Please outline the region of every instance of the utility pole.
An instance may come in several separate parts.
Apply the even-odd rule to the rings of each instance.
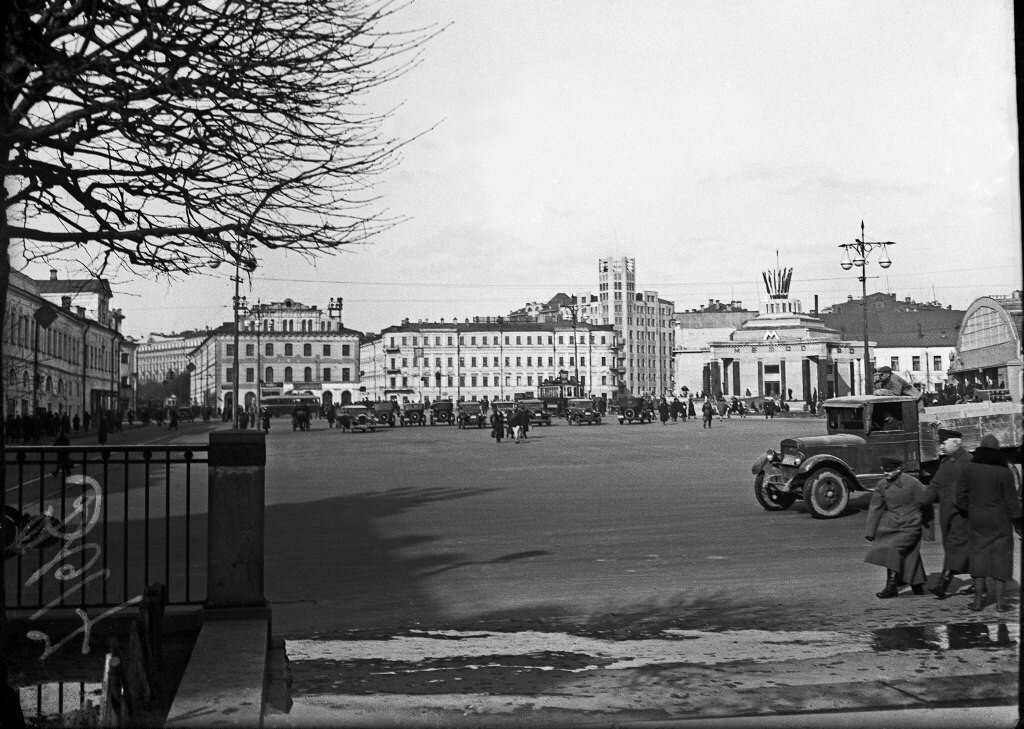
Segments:
[[[862,219],[861,224],[861,236],[853,243],[839,244],[844,250],[844,255],[840,265],[845,270],[849,270],[855,266],[860,269],[859,279],[862,285],[863,341],[864,349],[863,358],[864,368],[864,394],[870,390],[873,378],[869,352],[868,319],[866,293],[866,269],[867,259],[871,252],[877,249],[881,249],[881,256],[879,262],[880,268],[887,269],[892,265],[887,250],[888,246],[896,244],[891,241],[878,241],[868,242],[864,233],[864,223]],[[854,254],[851,261],[851,250]]]

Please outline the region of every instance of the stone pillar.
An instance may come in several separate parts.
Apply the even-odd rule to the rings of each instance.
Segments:
[[[208,506],[208,533],[207,608],[265,607],[267,603],[264,594],[264,554],[265,466],[266,458],[265,435],[261,430],[211,432],[210,436]]]

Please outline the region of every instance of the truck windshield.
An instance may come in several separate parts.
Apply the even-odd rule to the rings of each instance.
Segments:
[[[831,407],[827,409],[828,427],[831,430],[844,430],[863,431],[864,426],[863,411],[863,407]]]

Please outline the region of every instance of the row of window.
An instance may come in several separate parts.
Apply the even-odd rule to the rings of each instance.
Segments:
[[[263,382],[276,382],[274,367],[266,367],[264,373]],[[305,367],[303,371],[303,377],[302,382],[315,382],[313,368]],[[294,371],[292,367],[285,367],[283,373],[283,382],[294,382]],[[255,368],[247,368],[245,372],[245,383],[255,383]],[[322,382],[332,382],[332,368],[322,368]],[[351,382],[351,368],[341,368],[341,382]],[[234,372],[233,368],[227,367],[225,373],[225,381],[233,382]]]
[[[264,356],[275,356],[275,343],[265,343],[264,348]],[[302,356],[308,357],[313,356],[312,351],[313,344],[308,343],[302,344]],[[285,342],[283,356],[294,356],[294,344]],[[332,344],[322,344],[322,355],[326,357],[332,356]],[[341,347],[341,357],[347,357],[351,356],[351,345],[343,344]],[[246,356],[255,356],[255,344],[246,344]],[[234,356],[234,344],[226,344],[226,356]]]
[[[500,366],[499,357],[490,358],[485,356],[480,358],[480,365],[476,356],[468,358],[470,367],[477,367]],[[393,357],[390,361],[390,369],[398,369],[398,358]],[[434,367],[442,367],[443,357],[434,357]],[[459,356],[459,368],[467,367],[467,358]],[[409,358],[402,357],[400,366],[406,369],[409,365]],[[525,366],[534,366],[533,356],[526,356]],[[560,356],[558,360],[558,367],[566,366],[566,357]],[[447,367],[454,367],[454,357],[446,357]],[[575,356],[568,356],[568,366],[576,366]],[[516,356],[515,361],[515,366],[523,366],[523,357]],[[549,356],[546,363],[550,367],[554,367],[555,357]],[[504,357],[504,366],[511,367],[512,357]],[[579,366],[586,367],[586,357],[579,357]],[[601,366],[606,366],[607,357],[600,357]],[[537,365],[543,365],[543,357],[537,356]],[[418,358],[413,357],[412,362],[414,367],[418,367]],[[429,366],[429,357],[424,357],[424,366]]]
[[[487,334],[478,336],[472,334],[469,338],[469,346],[475,346],[500,345],[499,336],[495,335],[491,336],[489,342]],[[422,337],[414,336],[403,336],[397,337],[393,335],[389,337],[389,347],[397,347],[399,339],[402,346],[409,346],[411,341],[411,346],[420,346],[419,341]],[[588,335],[584,334],[568,335],[568,344],[587,344]],[[454,335],[445,336],[435,335],[433,345],[442,347],[442,339],[446,339],[446,346],[454,346]],[[607,344],[607,334],[597,335],[589,334],[589,344]],[[544,344],[544,335],[537,334],[535,343],[533,335],[525,335],[525,345]],[[515,335],[515,345],[523,345],[523,335]],[[504,335],[504,345],[512,346],[511,335]],[[422,339],[422,346],[430,346],[430,338],[427,334]],[[459,346],[466,346],[466,336],[459,335]],[[566,344],[566,335],[558,335],[558,344]],[[547,344],[554,345],[554,335],[547,335]]]
[[[71,380],[65,382],[63,378],[54,379],[50,374],[42,378],[41,374],[38,378],[37,389],[43,393],[74,396],[78,395],[78,383]],[[17,389],[20,381],[21,392],[32,392],[32,379],[28,371],[23,371],[21,377],[17,377],[17,371],[13,367],[8,371],[6,383],[11,389]]]
[[[942,359],[941,355],[933,355],[932,371],[944,372],[946,368],[942,365]],[[915,355],[911,357],[911,371],[921,371],[922,357]],[[898,356],[893,356],[890,361],[890,365],[894,371],[900,370],[900,360]],[[952,361],[952,355],[949,360]]]
[[[299,320],[298,332],[312,332],[316,331],[325,332],[332,330],[332,324],[326,320],[321,320],[318,322],[314,320]],[[275,330],[275,319],[264,318],[259,328],[263,331],[270,332],[278,331],[283,332],[292,332],[296,331],[295,320],[281,320],[281,329]],[[248,330],[253,331],[257,328],[256,320],[250,320],[248,323]],[[337,328],[339,332],[342,328],[342,324],[338,321]]]
[[[467,387],[467,381],[469,387],[497,387],[501,385],[500,376],[476,375],[458,375],[459,387]],[[520,386],[534,386],[534,375],[505,375],[504,380],[505,387]],[[447,375],[442,378],[438,376],[433,384],[437,387],[441,386],[442,379],[446,382],[446,386],[450,388],[455,386],[455,376]],[[399,377],[390,377],[390,388],[395,389],[399,387]],[[402,376],[401,381],[401,387],[406,388],[410,386],[408,376]],[[541,384],[546,377],[539,373],[536,377],[536,384]],[[423,377],[422,385],[428,386],[432,384],[428,377]],[[601,376],[601,385],[608,385],[607,376]],[[580,380],[581,386],[586,387],[586,378],[581,376]]]

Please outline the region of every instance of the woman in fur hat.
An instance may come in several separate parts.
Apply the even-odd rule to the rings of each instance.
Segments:
[[[997,612],[1005,612],[1011,608],[1004,600],[1005,583],[1013,576],[1013,548],[1012,529],[1020,536],[1022,511],[1020,500],[1015,488],[1014,478],[1000,449],[998,438],[988,433],[974,452],[972,461],[964,466],[957,485],[956,506],[967,515],[970,572],[974,582],[975,596],[969,608],[979,612],[984,606],[986,577],[993,580]]]

